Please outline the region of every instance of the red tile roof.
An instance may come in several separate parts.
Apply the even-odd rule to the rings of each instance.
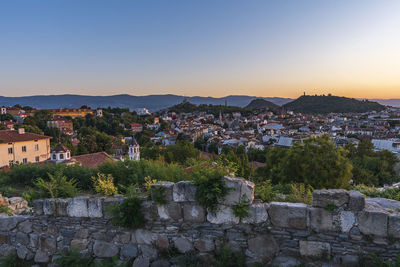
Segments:
[[[24,134],[19,134],[17,130],[0,130],[0,141],[1,139],[4,143],[17,142],[28,141],[44,139],[49,139],[52,137],[36,134],[28,132],[22,133]]]
[[[72,159],[78,162],[83,166],[91,168],[96,168],[103,163],[109,161],[115,161],[112,157],[105,152],[100,152],[96,153],[88,154],[85,155],[73,156]]]

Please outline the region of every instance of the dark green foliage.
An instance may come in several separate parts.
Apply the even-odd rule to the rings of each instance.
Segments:
[[[194,148],[193,144],[192,144],[187,141],[181,140],[183,141],[179,141],[174,145],[167,146],[164,150],[161,151],[161,156],[162,154],[164,158],[167,163],[174,163],[185,164],[188,160],[189,159],[198,159],[199,157],[200,152],[198,149]]]
[[[245,261],[245,256],[243,252],[239,253],[235,252],[232,252],[227,246],[223,244],[215,253],[215,257],[212,261],[213,266],[218,267],[242,267],[246,266]]]
[[[196,254],[190,253],[188,254],[180,255],[176,257],[176,261],[180,267],[200,267],[207,266]]]
[[[80,267],[84,266],[89,267],[94,267],[94,259],[90,257],[87,255],[83,254],[76,250],[72,250],[68,252],[59,254],[61,257],[56,259],[55,263],[59,266],[62,267]]]
[[[134,229],[142,227],[145,225],[145,219],[143,214],[141,210],[141,206],[142,200],[138,197],[134,196],[130,197],[124,199],[121,203],[111,207],[110,213],[113,217],[111,220],[112,224],[115,225]]]
[[[218,116],[220,112],[224,114],[230,113],[231,114],[235,112],[239,112],[243,115],[249,115],[253,113],[252,109],[232,106],[218,105],[213,105],[201,104],[197,106],[191,103],[186,101],[176,105],[169,108],[169,111],[179,113],[199,112],[204,112]]]
[[[154,202],[160,205],[166,204],[165,195],[164,196],[165,191],[165,188],[161,186],[157,185],[159,186],[152,186],[151,189],[151,197]]]
[[[395,260],[393,261],[385,260],[381,258],[376,254],[372,254],[364,256],[366,255],[360,257],[359,264],[359,266],[368,267],[400,267],[400,254],[397,255]]]
[[[370,111],[380,111],[385,109],[385,107],[376,102],[365,100],[362,101],[351,98],[342,97],[327,95],[329,96],[313,96],[305,95],[307,96],[302,96],[295,100],[282,106],[287,110],[291,110],[295,112],[299,112],[309,114],[318,114],[339,113],[362,113]]]
[[[176,247],[175,246],[171,246],[166,249],[160,250],[160,256],[167,259],[170,259],[179,255],[180,255],[180,253]]]
[[[192,172],[192,177],[196,186],[196,195],[195,197],[199,204],[213,212],[217,211],[218,205],[220,201],[225,197],[229,190],[226,186],[224,180],[222,179],[226,172],[223,168],[212,166],[208,166],[204,167],[198,166]]]
[[[253,99],[246,107],[246,108],[253,109],[278,109],[279,107],[279,106],[269,101],[262,99]]]
[[[262,200],[264,202],[271,202],[276,200],[276,193],[277,195],[278,191],[276,191],[270,180],[266,180],[263,182],[259,183],[255,185],[255,198]]]
[[[33,261],[27,261],[19,259],[16,254],[11,253],[4,257],[1,257],[0,260],[0,267],[29,267],[33,265],[34,264]]]
[[[304,141],[304,144],[294,144],[290,149],[274,148],[268,151],[267,158],[266,167],[264,167],[266,178],[271,180],[273,184],[277,184],[302,183],[311,186],[316,189],[323,188],[345,188],[349,187],[349,182],[352,177],[352,165],[350,161],[347,157],[347,152],[343,147],[336,148],[335,144],[330,140],[328,135],[316,138],[311,138]]]
[[[6,206],[0,206],[0,213],[4,213],[8,215],[8,216],[12,216],[12,213],[10,208]]]
[[[242,196],[240,203],[235,204],[232,208],[235,216],[240,219],[243,219],[249,216],[249,211],[250,207],[249,202],[243,200],[243,198]]]

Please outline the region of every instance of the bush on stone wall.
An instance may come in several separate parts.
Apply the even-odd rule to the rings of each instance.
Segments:
[[[142,200],[138,196],[133,196],[124,199],[120,204],[115,205],[110,208],[109,212],[112,216],[111,221],[113,225],[125,227],[134,229],[142,227],[145,225],[145,219],[141,209]]]

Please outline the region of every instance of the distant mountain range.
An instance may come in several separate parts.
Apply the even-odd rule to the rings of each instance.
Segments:
[[[185,99],[196,105],[203,104],[224,105],[226,101],[229,106],[247,107],[254,99],[263,99],[279,106],[282,106],[294,100],[290,98],[272,97],[261,97],[241,95],[232,95],[218,98],[214,97],[202,97],[198,96],[190,97],[168,94],[162,95],[135,96],[126,94],[106,96],[99,96],[77,95],[66,94],[64,95],[41,95],[17,97],[8,97],[0,96],[0,106],[11,106],[17,104],[24,106],[28,105],[39,109],[46,108],[78,108],[84,105],[90,106],[91,108],[104,107],[123,107],[132,109],[145,107],[151,111],[155,111],[167,108],[180,103]],[[371,101],[375,101],[383,105],[387,105],[400,107],[400,99],[371,99]]]
[[[137,108],[147,108],[151,111],[155,111],[167,108],[180,103],[185,99],[196,105],[203,104],[224,105],[226,101],[228,106],[235,106],[244,107],[250,103],[251,101],[260,97],[240,95],[233,95],[219,98],[211,97],[202,97],[198,96],[190,97],[169,94],[164,95],[135,96],[126,94],[120,95],[100,96],[74,95],[67,94],[63,95],[42,95],[18,97],[8,97],[0,96],[0,106],[12,106],[19,103],[22,106],[30,106],[41,109],[54,108],[78,108],[84,105],[86,105],[92,108],[105,107],[117,107],[134,109]],[[271,97],[265,97],[264,99],[280,106],[293,100],[289,98]]]
[[[318,96],[304,95],[293,101],[285,104],[283,107],[284,109],[307,114],[318,114],[339,113],[362,113],[372,111],[382,111],[386,107],[374,101],[364,100],[359,100],[352,98],[341,97],[328,95],[329,96]]]

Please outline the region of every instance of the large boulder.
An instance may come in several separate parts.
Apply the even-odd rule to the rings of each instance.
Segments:
[[[272,224],[277,227],[282,227],[300,229],[307,229],[307,224],[308,210],[306,204],[298,203],[276,202],[271,202],[269,209],[269,213]]]
[[[209,211],[207,215],[207,219],[210,223],[219,224],[238,224],[239,222],[239,218],[235,216],[231,207],[222,205],[220,205],[219,204],[217,212],[211,212]]]
[[[193,246],[192,242],[191,242],[187,239],[182,237],[178,237],[174,242],[174,245],[177,250],[181,253],[188,253],[188,252],[193,250]]]
[[[195,222],[199,223],[204,222],[205,218],[205,209],[201,205],[193,204],[195,203],[190,203],[188,204],[184,204],[183,209],[183,217],[185,222]]]
[[[90,198],[88,201],[88,217],[95,218],[100,218],[103,216],[103,212],[102,207],[103,199],[101,198]]]
[[[228,194],[224,197],[224,200],[222,204],[231,206],[241,202],[247,202],[252,203],[254,199],[254,183],[253,183],[242,178],[224,177],[224,181],[226,186],[229,190]]]
[[[276,241],[272,235],[259,235],[255,237],[248,240],[248,249],[250,253],[250,257],[260,262],[268,262],[272,260],[277,254],[279,251],[279,247]]]
[[[310,225],[312,230],[319,232],[328,231],[333,231],[334,229],[334,224],[333,213],[322,208],[309,207]]]
[[[88,211],[88,197],[75,197],[77,198],[68,199],[68,203],[67,212],[69,217],[87,217],[89,216]]]
[[[257,203],[255,204],[251,204],[249,207],[249,216],[245,218],[242,219],[242,223],[255,224],[263,223],[268,221],[268,214],[269,204],[267,203]]]
[[[169,220],[178,221],[182,219],[182,208],[180,203],[167,203],[169,204],[162,205],[158,205],[157,207],[158,215],[161,220]]]
[[[173,201],[177,202],[194,201],[195,201],[196,187],[191,181],[182,181],[175,183],[173,186]]]
[[[330,189],[328,190],[314,190],[312,196],[313,200],[312,201],[312,206],[324,208],[330,205],[332,205],[338,207],[345,205],[343,204],[348,204],[349,200],[349,192],[345,190],[339,189]]]
[[[93,248],[93,252],[97,257],[106,258],[115,256],[119,252],[118,247],[111,243],[106,242],[97,240],[97,241],[94,242]]]
[[[388,232],[388,213],[382,211],[370,210],[366,210],[358,213],[358,227],[361,232],[365,235],[375,235],[377,236],[386,237]]]

